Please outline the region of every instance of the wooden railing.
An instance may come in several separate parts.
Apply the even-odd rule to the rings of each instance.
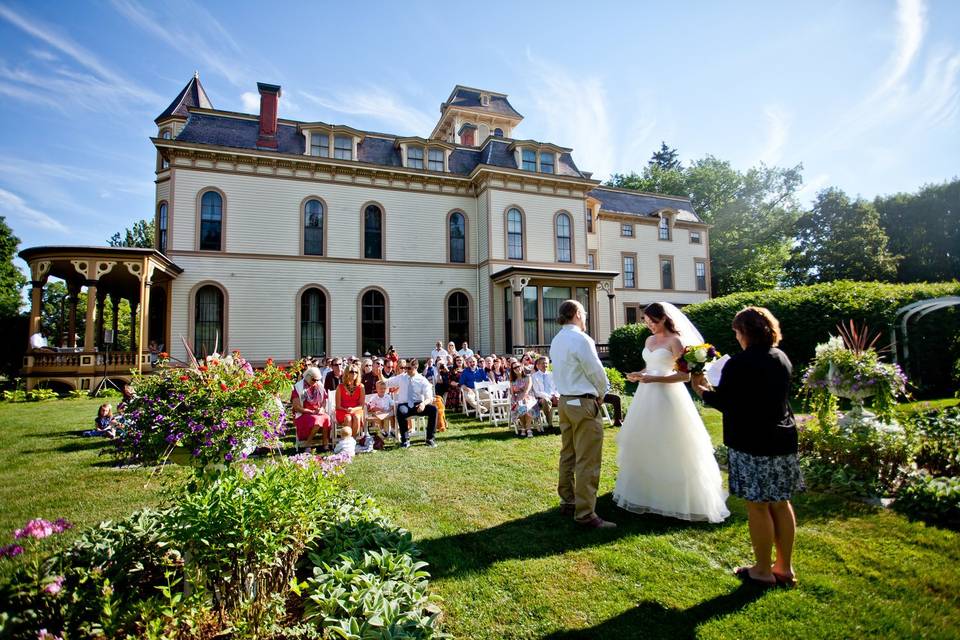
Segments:
[[[148,355],[130,351],[90,352],[58,352],[34,351],[26,354],[24,358],[24,371],[29,374],[42,374],[46,372],[53,372],[65,374],[89,375],[93,373],[102,372],[106,367],[107,373],[127,373],[132,369],[137,368],[142,355],[144,369],[149,370],[150,366]]]
[[[81,363],[81,353],[60,353],[38,352],[33,354],[33,368],[79,368]]]
[[[550,344],[544,345],[522,345],[514,347],[513,351],[515,356],[519,356],[531,351],[541,355],[549,356]],[[609,344],[598,344],[596,346],[598,354],[601,360],[605,360],[609,359]]]

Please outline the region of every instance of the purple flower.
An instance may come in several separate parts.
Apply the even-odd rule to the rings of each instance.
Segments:
[[[53,524],[43,519],[33,519],[28,522],[24,528],[15,530],[13,536],[16,539],[20,539],[30,537],[37,539],[43,539],[58,532],[54,530]]]
[[[226,453],[224,456],[224,461],[227,462],[231,462],[233,459],[233,457],[231,453]]]
[[[199,457],[201,453],[201,452],[199,448],[197,448],[193,450],[192,455],[195,457]]]
[[[11,558],[20,555],[24,552],[24,548],[21,545],[11,544],[0,548],[0,557],[9,557]]]
[[[56,595],[61,591],[64,580],[64,576],[56,576],[51,582],[46,585],[43,589],[44,592],[50,595]]]
[[[37,640],[62,640],[62,637],[49,632],[44,628],[43,628],[38,631],[37,636]]]
[[[63,518],[59,518],[53,523],[54,533],[61,533],[64,531],[73,527],[72,523],[71,523]]]

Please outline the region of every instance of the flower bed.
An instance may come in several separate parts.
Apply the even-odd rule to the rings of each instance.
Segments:
[[[0,636],[15,638],[61,637],[232,638],[316,638],[361,636],[427,638],[438,637],[439,608],[427,591],[427,574],[408,533],[391,525],[369,500],[347,490],[337,478],[348,458],[303,455],[259,465],[235,464],[211,480],[199,475],[162,510],[143,510],[118,523],[106,522],[80,533],[65,549],[45,550],[39,543],[9,562],[20,562],[8,582],[0,586]],[[40,522],[23,529],[42,534],[58,525]],[[40,541],[21,532],[21,538]]]
[[[135,377],[133,384],[137,394],[125,409],[115,450],[119,457],[148,464],[165,461],[175,450],[181,450],[199,465],[222,464],[244,459],[257,447],[276,447],[285,432],[285,415],[280,397],[300,366],[295,362],[287,369],[269,361],[263,370],[255,371],[240,356],[239,351],[224,357],[215,354],[186,368],[169,367],[162,360],[155,374]]]

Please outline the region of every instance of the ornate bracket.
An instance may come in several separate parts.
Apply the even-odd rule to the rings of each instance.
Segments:
[[[89,278],[89,262],[86,260],[71,260],[70,262],[74,267],[78,274],[80,274],[85,280]]]
[[[110,272],[117,263],[112,261],[102,261],[96,263],[96,278],[98,279],[104,275]]]
[[[521,276],[511,276],[508,281],[515,296],[516,295],[521,295],[523,290],[527,285],[531,279],[529,277]]]
[[[31,273],[31,280],[42,284],[46,281],[53,263],[50,261],[36,261],[30,265]]]

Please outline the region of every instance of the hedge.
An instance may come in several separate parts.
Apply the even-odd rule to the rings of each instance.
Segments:
[[[905,284],[839,281],[829,283],[785,289],[737,293],[685,307],[684,311],[708,341],[716,345],[723,353],[736,353],[739,349],[731,328],[732,318],[744,306],[755,305],[769,308],[779,320],[784,336],[781,347],[787,353],[799,375],[813,356],[815,346],[825,341],[840,322],[850,319],[868,324],[871,329],[884,332],[879,345],[889,344],[890,329],[898,309],[915,301],[960,294],[960,282]],[[955,308],[930,314],[910,329],[911,363],[922,363],[922,369],[914,367],[908,372],[915,383],[922,379],[922,390],[932,394],[946,392],[950,384],[953,364],[959,354],[953,353],[960,330],[960,310]],[[641,323],[617,328],[611,335],[609,342],[612,361],[620,371],[633,371],[643,368],[642,349],[648,332]]]

